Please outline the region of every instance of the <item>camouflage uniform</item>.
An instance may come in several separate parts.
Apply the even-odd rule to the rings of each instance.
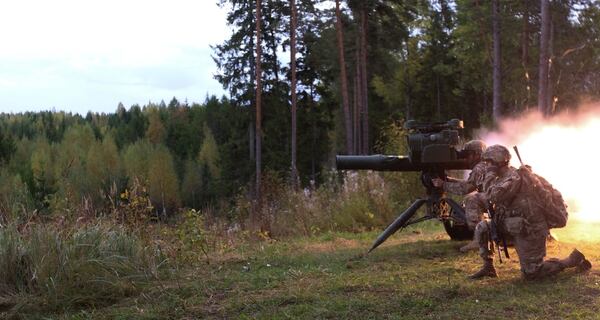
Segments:
[[[466,180],[449,180],[444,183],[444,191],[450,193],[460,195],[466,195],[464,199],[465,211],[466,218],[470,229],[474,229],[477,224],[481,221],[483,212],[486,210],[486,197],[482,194],[487,164],[483,162],[478,162],[473,168]]]
[[[566,259],[561,260],[555,259],[544,260],[546,253],[546,241],[549,231],[543,211],[530,194],[521,191],[522,178],[514,167],[504,166],[497,171],[489,170],[486,174],[486,196],[488,201],[495,204],[499,232],[512,239],[519,258],[522,275],[527,279],[536,279],[558,273],[568,267],[574,267],[586,262],[591,267],[583,255],[577,249]],[[480,254],[484,261],[484,269],[487,262],[492,261],[494,256],[489,247],[489,219],[485,219],[476,226],[475,232],[479,241]]]

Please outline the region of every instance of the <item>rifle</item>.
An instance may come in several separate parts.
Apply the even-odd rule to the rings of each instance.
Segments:
[[[492,244],[492,248],[496,247],[498,252],[499,261],[502,263],[502,256],[500,251],[504,251],[506,258],[510,259],[508,251],[506,237],[500,233],[498,231],[497,225],[496,221],[498,220],[493,204],[489,203],[488,206],[488,212],[490,216],[491,221],[490,226],[490,236]],[[502,242],[503,250],[502,250],[500,246],[500,242]]]

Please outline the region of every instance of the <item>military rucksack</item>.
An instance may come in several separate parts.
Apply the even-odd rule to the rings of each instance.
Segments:
[[[523,165],[517,170],[522,180],[521,191],[530,193],[533,197],[536,203],[543,211],[549,228],[561,228],[566,226],[568,218],[567,206],[560,192],[553,187],[546,179],[532,172],[531,167],[527,165]]]

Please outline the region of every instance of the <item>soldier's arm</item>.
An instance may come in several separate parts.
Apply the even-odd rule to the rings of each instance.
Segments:
[[[444,191],[454,194],[460,195],[464,195],[469,193],[475,190],[476,188],[473,184],[468,181],[470,180],[456,180],[454,181],[446,181],[444,184]]]
[[[487,192],[492,184],[494,183],[497,178],[496,174],[488,174],[484,176],[482,185],[483,187],[484,192],[488,193]]]
[[[513,199],[516,194],[519,190],[521,181],[520,177],[516,171],[513,171],[507,176],[500,179],[496,178],[496,182],[489,183],[486,194],[489,201],[493,203],[506,203]],[[486,177],[486,181],[492,180],[492,174],[488,174]]]
[[[485,172],[487,166],[482,162],[480,162],[473,168],[469,174],[468,178],[465,180],[451,179],[453,180],[448,179],[444,185],[444,190],[447,192],[460,195],[464,195],[472,192],[477,190],[483,179]]]
[[[479,162],[479,163],[475,165],[475,166],[471,172],[469,179],[472,185],[473,185],[482,193],[485,189],[485,177],[487,169],[487,164],[484,162]]]

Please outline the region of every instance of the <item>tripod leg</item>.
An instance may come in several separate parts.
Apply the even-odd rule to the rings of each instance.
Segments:
[[[376,240],[368,252],[370,252],[376,248],[389,238],[393,234],[400,229],[404,227],[422,205],[428,201],[425,199],[418,199],[408,208],[404,212],[398,216],[399,217],[383,231]]]
[[[453,211],[453,218],[460,221],[460,222],[465,224],[467,223],[465,211],[463,207],[451,198],[445,198],[445,201],[449,204]]]

